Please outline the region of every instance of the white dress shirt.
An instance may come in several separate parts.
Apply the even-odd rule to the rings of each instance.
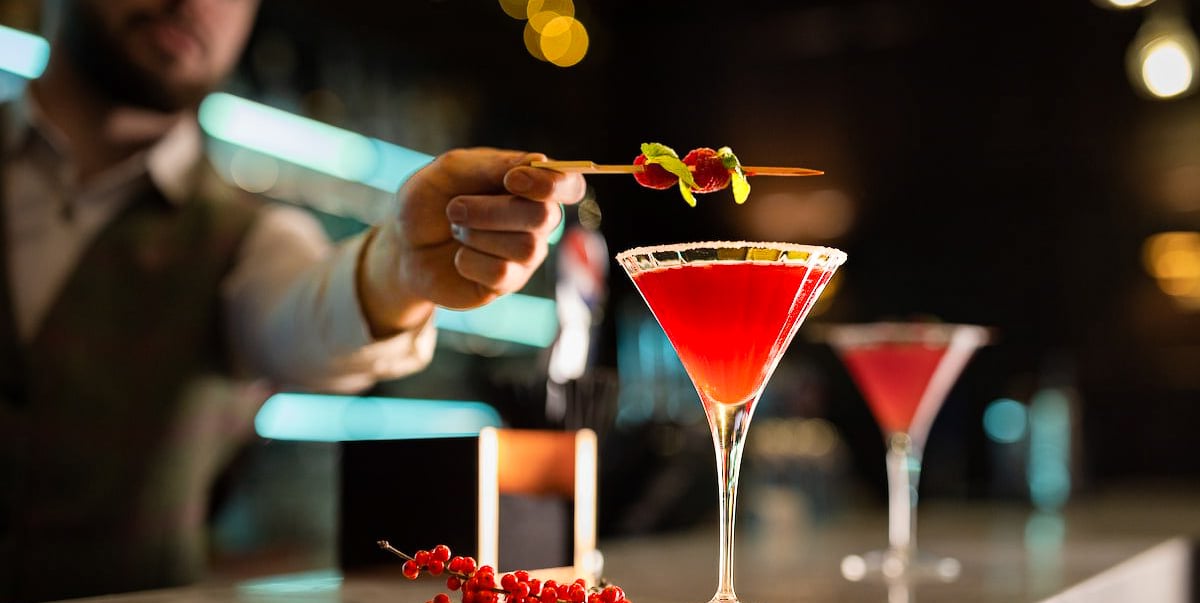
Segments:
[[[431,360],[436,337],[431,318],[421,328],[383,340],[373,340],[363,317],[355,285],[356,266],[363,242],[360,235],[333,246],[316,219],[298,208],[267,203],[243,243],[233,270],[221,285],[236,364],[249,375],[267,377],[279,387],[339,392],[361,391],[379,380],[399,377],[423,369]],[[11,296],[17,333],[25,343],[33,339],[52,304],[92,240],[144,186],[155,186],[172,204],[188,201],[188,176],[196,162],[204,160],[200,130],[194,118],[182,121],[154,146],[80,185],[61,135],[39,111],[34,98],[27,93],[21,100],[8,106],[3,147],[2,181]]]

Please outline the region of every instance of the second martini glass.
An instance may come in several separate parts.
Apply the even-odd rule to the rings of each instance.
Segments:
[[[737,603],[733,582],[733,533],[738,476],[743,443],[757,400],[796,331],[846,255],[836,249],[782,243],[708,242],[637,248],[623,252],[616,257],[634,283],[671,342],[699,394],[712,433],[717,464],[720,511],[720,547],[718,588],[710,603]]]
[[[841,358],[868,404],[886,438],[889,515],[889,546],[887,550],[849,556],[842,561],[842,572],[847,579],[858,580],[872,576],[909,580],[930,577],[946,580],[956,579],[961,569],[956,559],[917,554],[915,538],[917,490],[924,446],[932,423],[950,390],[976,349],[988,342],[988,331],[984,327],[962,324],[881,322],[877,323],[837,325],[827,329],[827,340]]]

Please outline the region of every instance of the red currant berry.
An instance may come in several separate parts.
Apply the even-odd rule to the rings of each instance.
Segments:
[[[452,591],[456,591],[460,589],[462,585],[461,579],[455,576],[451,576],[451,577],[447,579],[447,588]]]
[[[660,190],[669,188],[678,184],[678,177],[663,168],[657,164],[646,164],[647,159],[645,155],[639,154],[634,161],[634,165],[640,165],[644,166],[643,171],[634,173],[635,180],[641,185],[645,187]]]
[[[512,595],[519,599],[523,599],[529,596],[530,589],[528,584],[523,582],[518,582],[510,591]]]
[[[414,556],[415,561],[419,566],[423,567],[427,566],[430,559],[430,555],[429,551],[423,550],[418,550]]]
[[[603,592],[605,603],[618,603],[625,599],[625,593],[619,586],[607,586]]]
[[[428,567],[429,574],[436,576],[442,574],[445,568],[445,565],[443,561],[434,559],[429,562]]]
[[[585,603],[587,593],[583,587],[576,583],[571,586],[569,592],[569,600],[575,603]]]
[[[518,570],[513,573],[514,577],[520,582],[528,582],[530,578],[529,573],[524,570]]]
[[[542,590],[540,597],[540,603],[557,603],[558,599],[557,593],[555,589],[547,587]]]
[[[592,593],[588,595],[587,603],[603,603],[601,597],[599,593]]]
[[[417,563],[412,560],[408,560],[403,565],[402,572],[405,577],[411,580],[415,579],[419,576],[420,569]]]
[[[434,598],[432,603],[450,603],[450,599],[448,595],[444,593],[438,593]]]
[[[516,585],[517,581],[516,577],[512,574],[506,574],[502,576],[500,584],[503,589],[511,592]]]
[[[702,147],[690,151],[683,159],[683,163],[694,168],[693,176],[697,186],[692,190],[697,193],[708,193],[723,189],[729,185],[731,175],[716,151],[710,148]]]
[[[449,547],[443,544],[438,544],[433,550],[431,554],[434,559],[444,562],[448,561],[451,557],[451,551]]]

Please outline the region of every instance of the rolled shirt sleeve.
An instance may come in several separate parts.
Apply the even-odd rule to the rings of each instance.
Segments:
[[[254,375],[270,378],[279,387],[343,393],[362,391],[378,381],[401,377],[423,369],[432,360],[436,337],[432,316],[422,327],[380,340],[373,339],[363,315],[355,284],[357,263],[364,242],[361,234],[335,245],[331,243],[318,222],[302,210],[286,206],[269,206],[264,209],[244,242],[235,266],[223,286],[233,352],[238,365]]]

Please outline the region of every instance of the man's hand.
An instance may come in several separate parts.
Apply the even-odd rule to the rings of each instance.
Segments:
[[[559,204],[577,203],[586,190],[583,176],[530,167],[529,162],[546,159],[542,154],[479,148],[448,151],[408,180],[398,193],[398,216],[382,224],[366,243],[360,265],[358,285],[364,312],[375,336],[383,336],[420,325],[432,311],[434,304],[457,309],[477,307],[522,287],[547,255],[547,238],[563,218]]]

